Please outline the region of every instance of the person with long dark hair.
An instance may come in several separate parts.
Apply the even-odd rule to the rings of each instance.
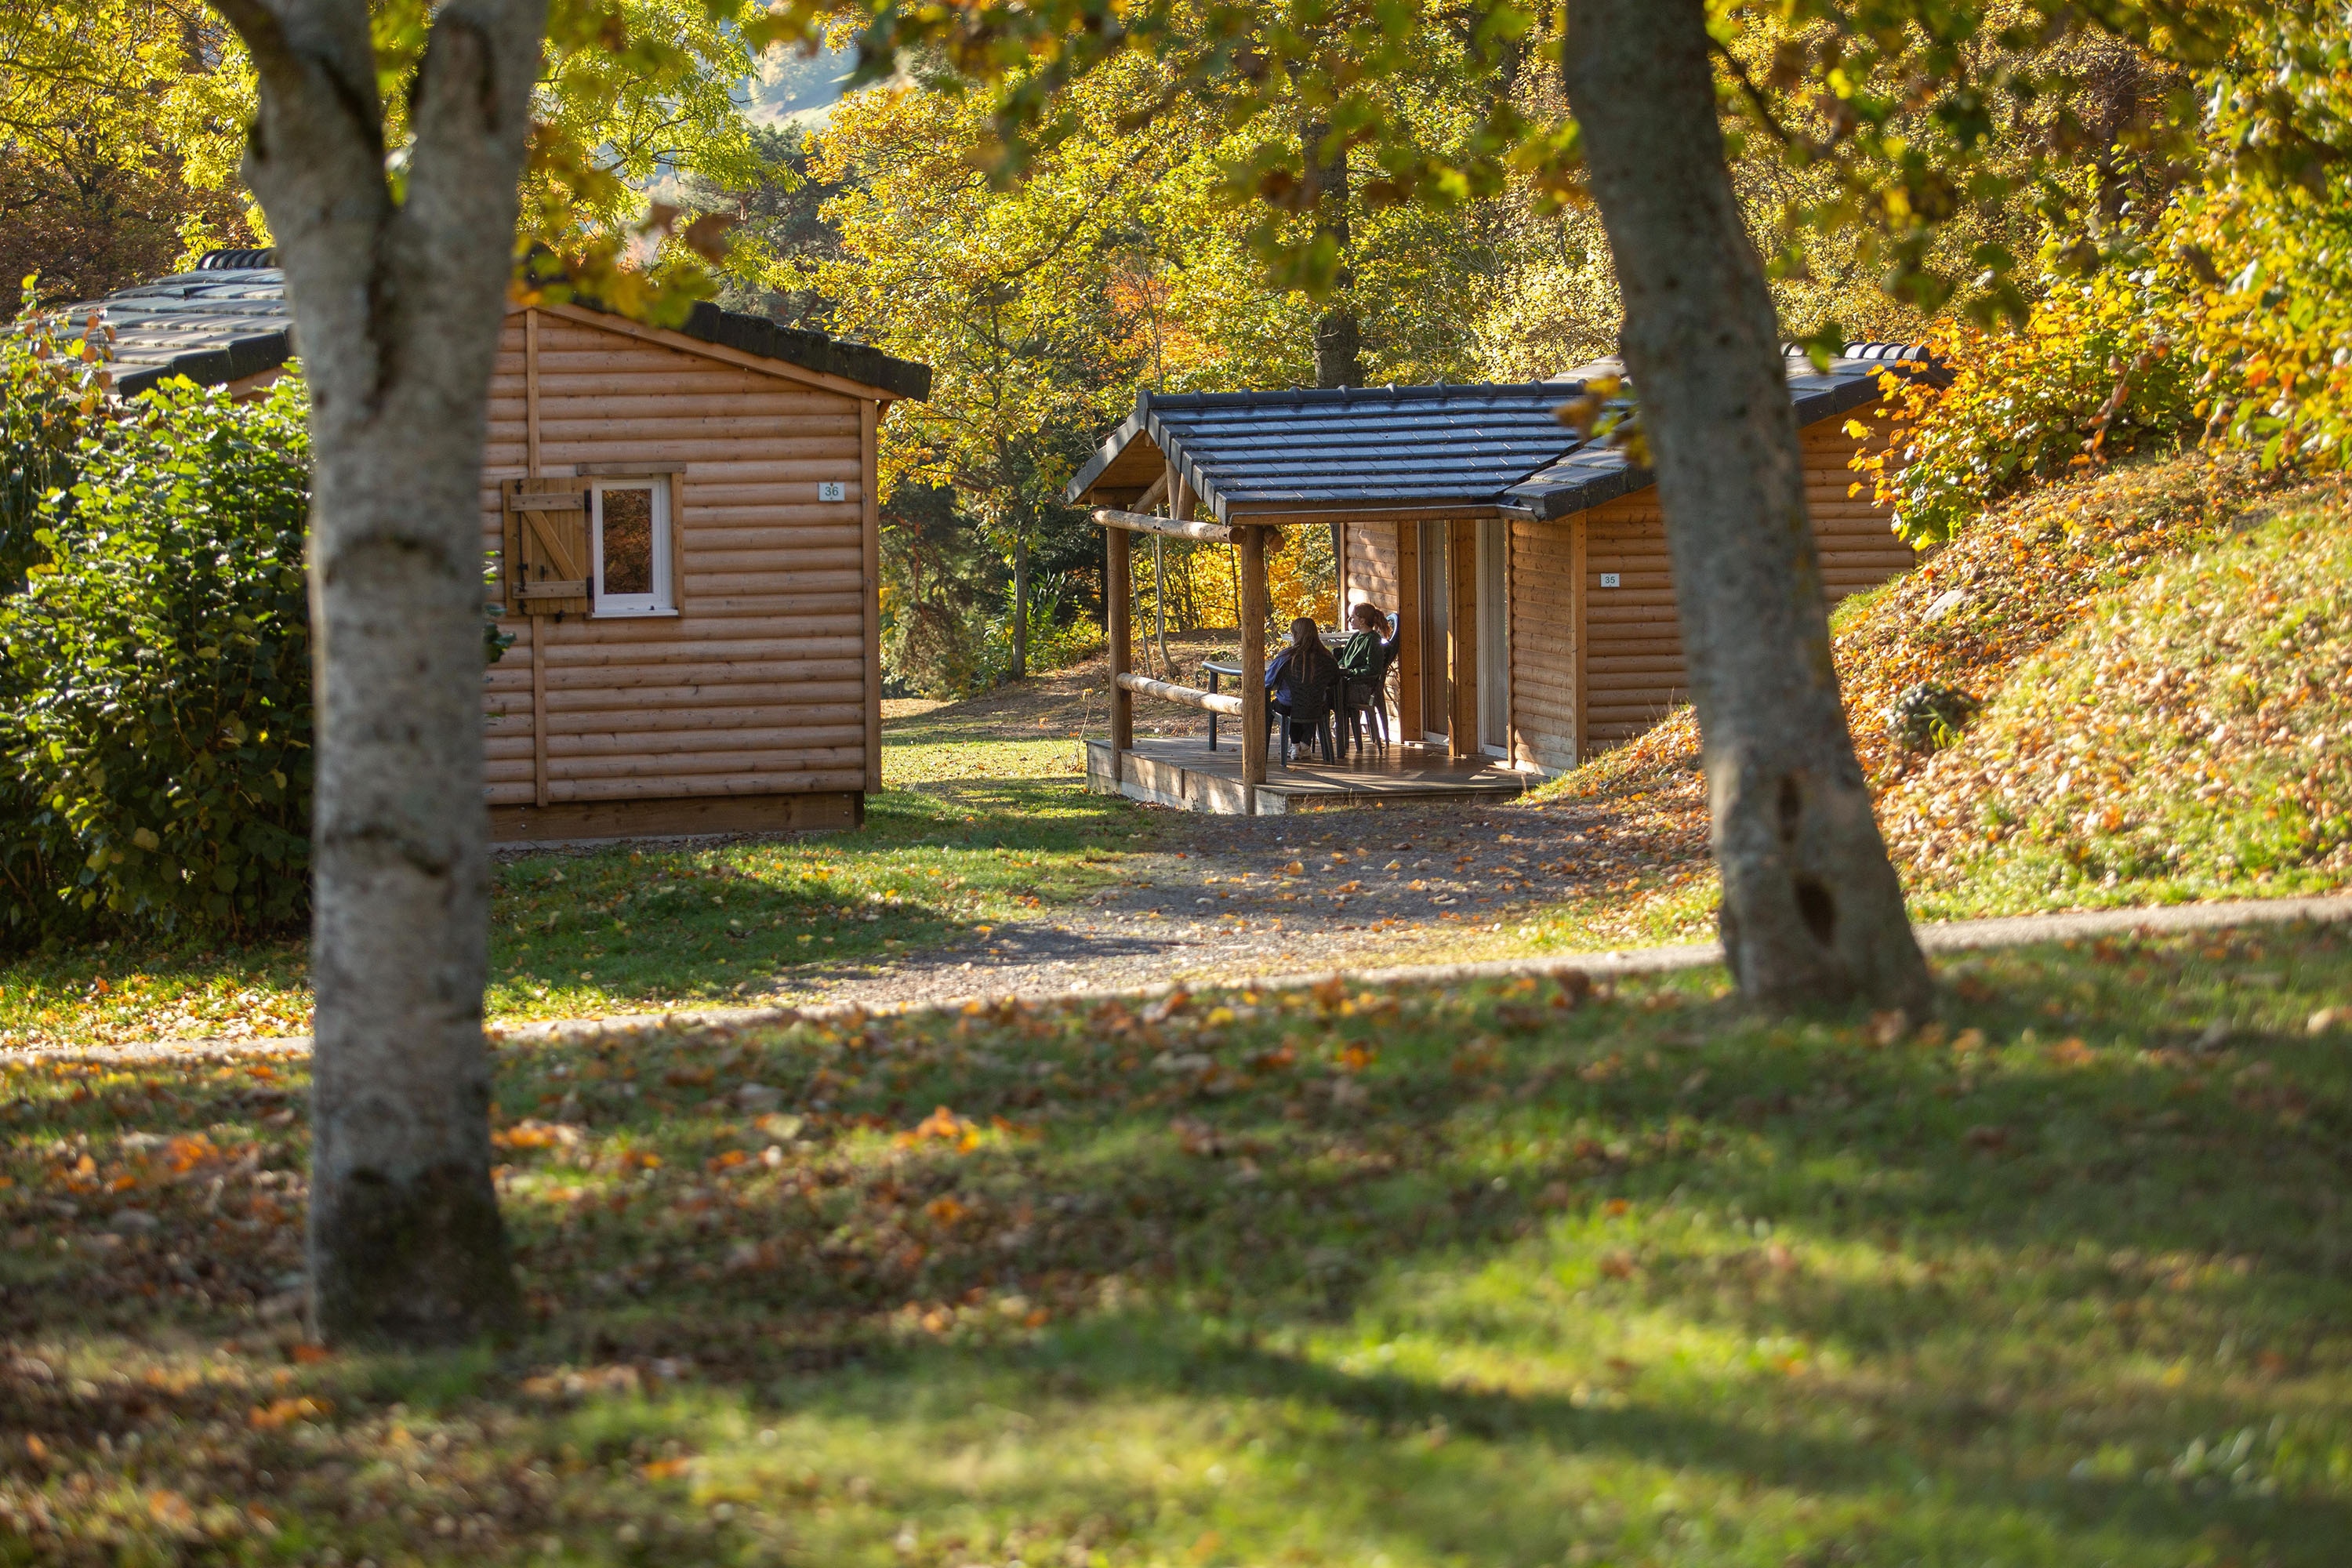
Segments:
[[[1265,676],[1272,717],[1289,724],[1288,735],[1293,744],[1318,742],[1323,733],[1323,724],[1335,704],[1341,674],[1338,663],[1323,644],[1316,621],[1302,616],[1292,622],[1289,643],[1271,662]]]

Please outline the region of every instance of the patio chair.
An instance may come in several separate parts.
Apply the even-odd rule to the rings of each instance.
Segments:
[[[1313,727],[1322,762],[1334,765],[1339,760],[1335,740],[1337,682],[1325,683],[1314,696],[1311,707],[1304,700],[1293,706],[1269,705],[1268,719],[1279,745],[1279,763],[1287,767],[1291,760],[1294,727]]]

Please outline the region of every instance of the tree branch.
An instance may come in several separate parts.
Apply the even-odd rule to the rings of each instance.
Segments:
[[[1709,37],[1710,51],[1730,72],[1758,121],[1783,146],[1794,149],[1803,145],[1799,137],[1780,121],[1766,96],[1743,62],[1722,43]]]

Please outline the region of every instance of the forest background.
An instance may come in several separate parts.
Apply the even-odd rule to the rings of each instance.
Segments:
[[[1097,637],[1101,541],[1059,491],[1138,392],[1544,379],[1612,351],[1621,310],[1598,216],[1555,160],[1428,200],[1426,171],[1490,167],[1496,119],[1560,122],[1557,14],[1431,7],[1351,92],[1376,100],[1391,140],[1352,137],[1329,107],[1236,78],[1228,95],[1139,50],[1051,86],[1015,160],[1001,139],[1002,81],[971,82],[938,53],[819,109],[841,56],[756,51],[691,0],[621,0],[583,33],[552,35],[530,181],[538,233],[578,275],[644,279],[654,308],[698,289],[730,307],[863,339],[935,367],[935,395],[895,409],[884,427],[886,667],[896,692],[959,696],[1082,652]],[[1901,174],[1932,131],[1951,136],[1951,95],[1905,87],[1922,39],[1876,48],[1877,76],[1842,97],[1815,90],[1826,56],[1855,41],[1805,7],[1718,5],[1714,14],[1737,181],[1790,339],[1932,342],[1963,374],[1953,393],[1908,393],[1900,413],[1933,433],[1905,473],[1879,475],[1916,539],[1939,538],[1999,490],[2154,440],[2248,438],[2275,459],[2341,461],[2343,223],[2347,29],[2340,7],[2214,8],[2205,58],[2151,38],[1986,25],[1958,45],[1978,80],[2027,85],[1983,101],[1964,182],[1855,181],[1853,147]],[[9,0],[0,27],[0,277],[37,275],[46,301],[84,300],[267,233],[235,174],[254,87],[236,42],[197,0],[65,5]],[[1226,551],[1169,541],[1137,586],[1144,626],[1232,626],[1237,595]],[[1328,536],[1298,529],[1270,561],[1276,612],[1334,616]],[[416,0],[375,7],[383,38],[422,30]],[[1394,178],[1394,126],[1408,127],[1423,188]]]

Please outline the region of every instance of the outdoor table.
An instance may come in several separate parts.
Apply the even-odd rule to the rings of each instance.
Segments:
[[[1213,694],[1219,692],[1221,678],[1230,676],[1238,679],[1241,670],[1238,663],[1204,659],[1202,668],[1207,677],[1207,689]],[[1321,633],[1326,647],[1336,655],[1347,644],[1345,637],[1330,633]],[[1208,714],[1208,748],[1213,751],[1216,750],[1218,715],[1213,711]]]

